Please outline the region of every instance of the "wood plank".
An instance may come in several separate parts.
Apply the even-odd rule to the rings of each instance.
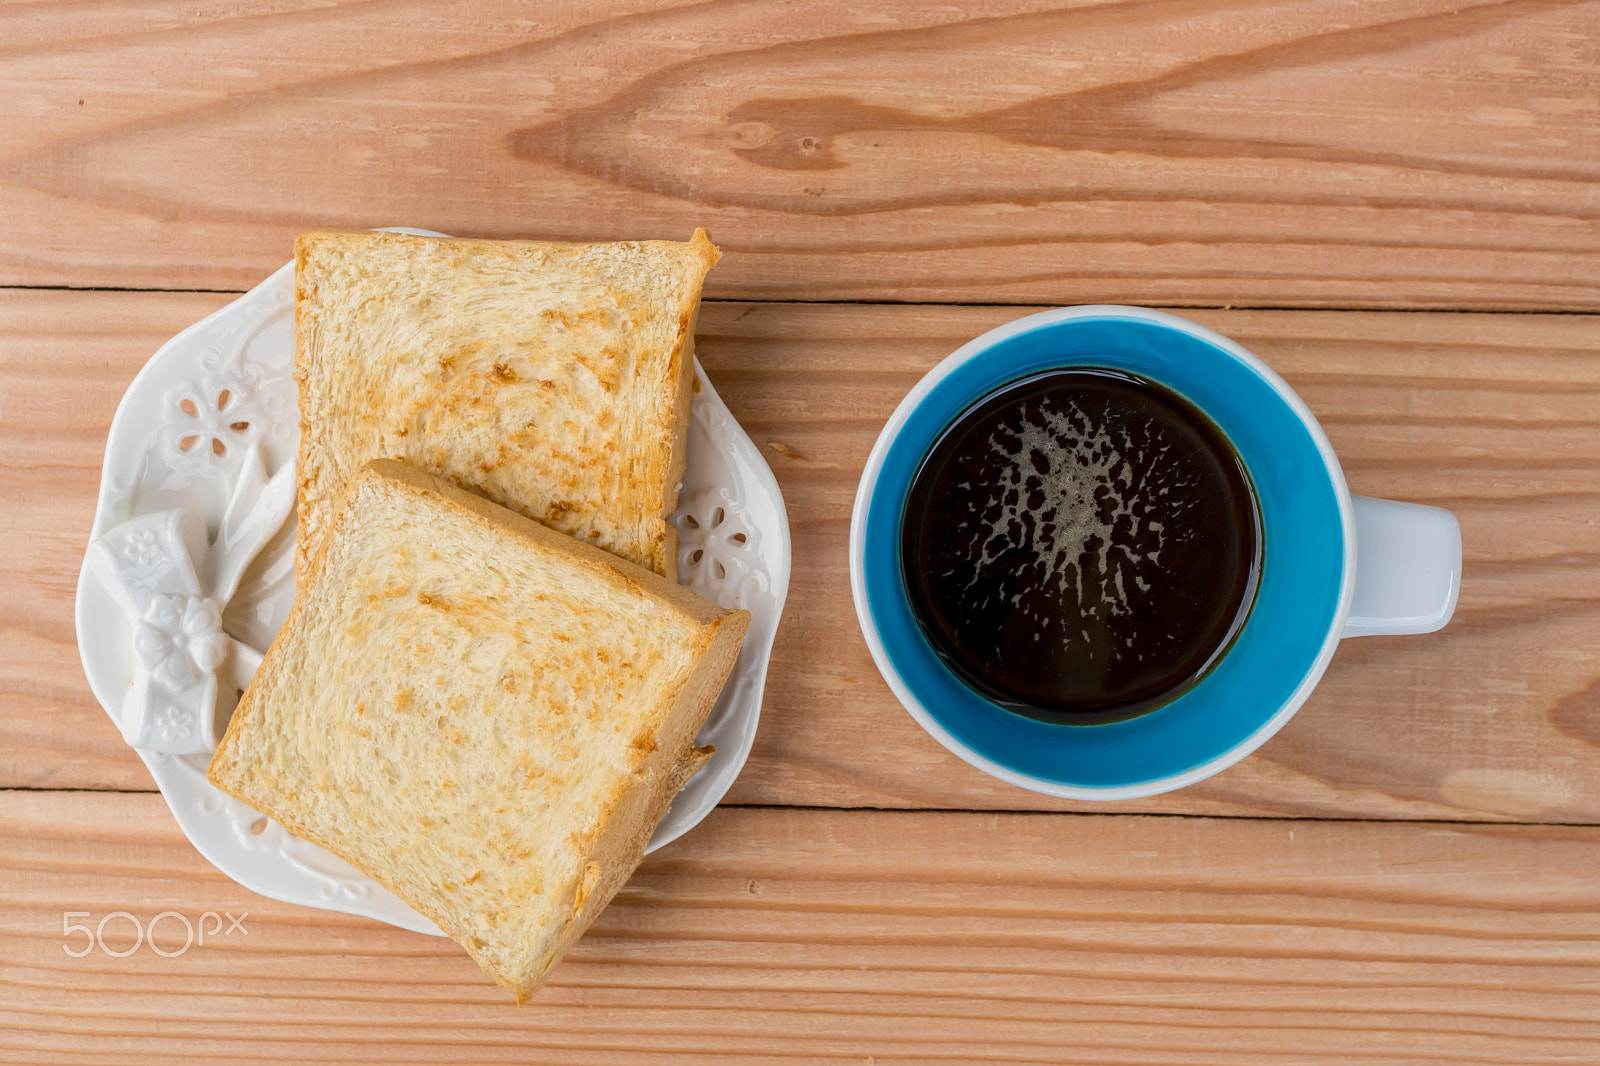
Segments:
[[[1599,449],[1600,319],[1578,316],[1230,311],[1193,316],[1238,339],[1283,372],[1325,423],[1355,491],[1442,504],[1459,513],[1466,541],[1466,573],[1458,617],[1445,632],[1424,638],[1368,638],[1343,645],[1317,694],[1279,736],[1246,762],[1199,786],[1113,809],[1202,814],[1600,822],[1600,528],[1594,517]],[[1024,309],[707,303],[700,316],[699,352],[718,388],[772,463],[788,500],[795,546],[794,576],[755,750],[729,802],[857,807],[1074,808],[991,780],[945,753],[901,710],[876,672],[855,623],[847,583],[846,530],[859,470],[884,419],[916,378],[963,341]],[[10,292],[0,298],[0,580],[17,594],[0,601],[0,786],[149,789],[150,779],[86,691],[73,642],[71,605],[110,415],[125,385],[160,341],[227,298],[194,294]]]
[[[211,869],[183,838],[155,795],[0,793],[0,1056],[13,1063],[277,1061],[629,1063],[1042,1062],[1154,1064],[1532,1064],[1587,1061],[1600,1038],[1600,829],[1462,826],[957,813],[725,810],[645,864],[530,1004],[520,1009],[451,942],[255,897]],[[206,911],[245,913],[244,930],[185,950],[182,922],[165,918],[155,942],[117,959],[97,949],[77,959],[83,933],[65,937],[63,912],[126,912],[144,924],[168,909],[193,921]],[[135,944],[130,921],[108,922],[102,942],[119,953]]]
[[[81,671],[75,638],[72,603],[94,512],[110,421],[133,376],[167,338],[234,298],[215,294],[76,293],[0,290],[0,501],[0,574],[6,590],[0,601],[0,785],[153,789],[153,782],[96,702]]]
[[[1292,312],[1193,312],[1192,317],[1239,340],[1285,375],[1321,420],[1342,459],[1353,491],[1449,506],[1463,522],[1465,572],[1458,615],[1447,631],[1421,638],[1365,638],[1343,644],[1320,688],[1289,726],[1256,755],[1207,783],[1114,809],[1220,814],[1248,812],[1340,817],[1505,818],[1594,822],[1600,812],[1600,656],[1594,636],[1600,623],[1600,528],[1593,517],[1600,434],[1593,397],[1600,382],[1600,320],[1580,317]],[[885,418],[919,375],[966,339],[1015,315],[1010,308],[719,307],[702,318],[701,358],[739,418],[768,451],[786,493],[796,545],[795,577],[755,756],[730,798],[741,802],[898,807],[1086,808],[1021,792],[966,767],[921,733],[882,684],[851,617],[846,548],[849,513],[861,466]]]
[[[470,235],[584,238],[684,235],[704,223],[728,253],[710,283],[721,298],[1551,309],[1600,308],[1600,50],[1595,0],[1398,0],[1377,6],[1348,0],[1068,0],[990,0],[976,5],[910,5],[874,0],[794,5],[775,0],[633,3],[556,0],[530,8],[489,0],[456,3],[260,0],[234,5],[171,0],[110,5],[44,1],[0,9],[0,214],[0,283],[243,289],[285,258],[296,230],[311,225],[421,225]]]

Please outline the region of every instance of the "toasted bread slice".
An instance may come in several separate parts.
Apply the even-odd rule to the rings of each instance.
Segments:
[[[292,611],[235,712],[208,772],[212,783],[372,876],[458,941],[487,972],[524,1001],[631,874],[674,795],[711,753],[693,744],[739,652],[750,615],[729,612],[644,569],[474,496],[401,462],[372,461],[354,477],[324,549],[308,570]]]
[[[301,414],[298,574],[322,544],[348,480],[369,458],[401,458],[513,509],[673,579],[676,565],[676,534],[669,521],[685,466],[685,443],[692,390],[694,325],[703,280],[719,255],[701,229],[688,243],[661,241],[585,244],[447,239],[379,232],[313,231],[301,235],[296,245],[296,345]]]

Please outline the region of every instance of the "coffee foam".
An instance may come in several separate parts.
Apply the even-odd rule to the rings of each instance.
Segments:
[[[995,430],[986,444],[1002,468],[987,498],[974,512],[977,522],[988,527],[980,534],[983,547],[965,590],[988,597],[979,575],[1004,552],[1023,547],[1041,573],[1038,587],[1053,587],[1060,596],[1071,596],[1082,615],[1119,617],[1130,612],[1129,586],[1146,593],[1162,576],[1161,554],[1168,540],[1168,523],[1148,516],[1155,511],[1170,521],[1192,506],[1177,490],[1193,485],[1167,457],[1172,444],[1159,441],[1136,442],[1125,428],[1098,424],[1073,403],[1054,411],[1045,400],[1025,415],[1019,425]],[[1053,619],[1022,608],[1046,630]],[[1022,607],[1019,592],[1011,597],[1012,606]]]
[[[1254,503],[1247,475],[1220,431],[1183,398],[1141,378],[1095,368],[1071,368],[1021,380],[983,399],[950,426],[926,456],[908,494],[901,530],[903,576],[917,621],[935,651],[970,687],[1009,710],[1050,722],[1084,724],[1118,721],[1153,708],[1200,678],[1246,615],[1260,555]]]

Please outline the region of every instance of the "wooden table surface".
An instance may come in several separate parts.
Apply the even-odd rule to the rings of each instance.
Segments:
[[[254,1062],[1362,1064],[1600,1063],[1600,6],[1562,0],[1070,0],[949,5],[795,2],[151,0],[112,4],[41,0],[0,5],[0,803],[0,1062]],[[645,864],[529,1006],[518,1008],[451,942],[262,898],[235,885],[195,853],[87,687],[73,640],[72,605],[112,412],[131,379],[160,343],[280,266],[303,227],[418,225],[466,235],[576,239],[685,236],[704,224],[722,248],[696,342],[709,376],[775,468],[791,515],[795,570],[753,755],[721,810]],[[1309,704],[1259,753],[1205,783],[1144,801],[1099,806],[1053,800],[990,780],[941,749],[899,707],[871,663],[849,603],[845,533],[861,464],[886,416],[918,377],[967,338],[1036,307],[1103,301],[1172,307],[1239,340],[1286,376],[1326,427],[1355,492],[1440,504],[1461,517],[1466,565],[1457,618],[1438,635],[1347,641]],[[74,958],[62,915],[248,913],[241,931],[185,952],[176,922],[129,955],[131,928],[108,927],[106,949]]]

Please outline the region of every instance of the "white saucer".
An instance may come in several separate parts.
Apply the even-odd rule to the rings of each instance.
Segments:
[[[269,474],[294,461],[300,433],[294,380],[293,269],[290,263],[237,300],[180,333],[158,351],[130,384],[111,424],[92,538],[138,515],[177,507],[199,510],[214,536],[248,447],[259,447]],[[731,787],[753,744],[771,649],[789,583],[790,541],[785,508],[776,480],[763,457],[724,405],[696,361],[699,388],[693,399],[686,474],[674,522],[680,533],[679,582],[725,607],[748,609],[752,617],[743,651],[698,741],[716,745],[717,753],[676,798],[647,847],[653,851],[697,825]],[[279,900],[366,916],[412,930],[437,934],[439,929],[382,887],[320,847],[298,839],[206,781],[207,755],[170,755],[137,748],[185,834],[207,859],[244,887]],[[136,672],[132,628],[111,595],[85,563],[76,592],[76,630],[81,659],[93,692],[115,722]],[[292,517],[252,563],[223,613],[224,630],[237,641],[265,652],[294,600]],[[219,714],[228,714],[247,678],[223,678]]]

